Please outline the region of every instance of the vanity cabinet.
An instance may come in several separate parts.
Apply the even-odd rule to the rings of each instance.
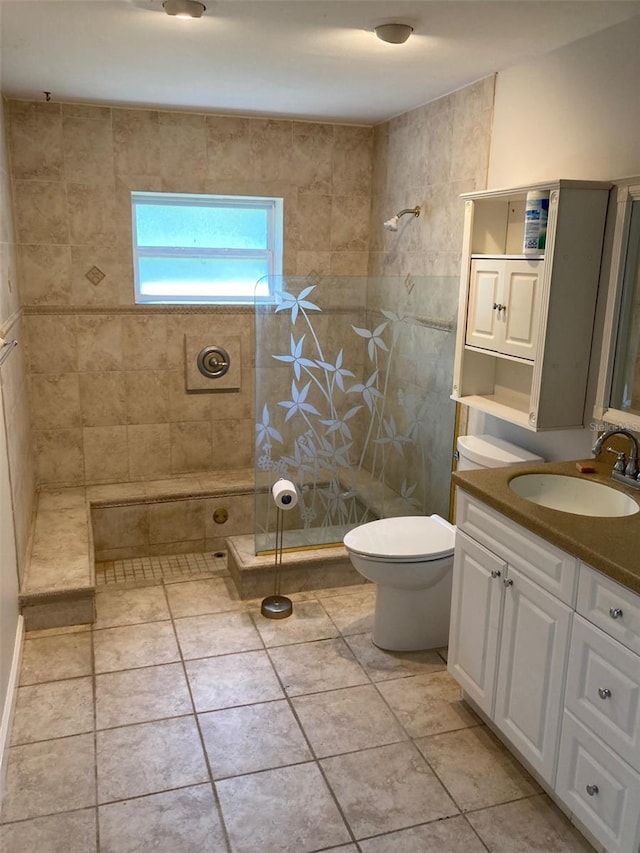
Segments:
[[[552,797],[565,807],[608,853],[640,853],[640,596],[515,523],[465,491],[458,488],[448,668],[469,699],[539,777]]]
[[[561,180],[526,187],[464,194],[465,209],[458,324],[452,399],[532,430],[582,427],[604,229],[610,184]],[[549,192],[549,211],[545,249],[539,255],[522,254],[526,198],[528,190]]]
[[[576,567],[572,558],[463,493],[459,493],[448,668],[469,696],[490,718],[542,778],[551,783],[554,778],[558,736],[562,713],[563,685],[572,613]]]
[[[611,853],[636,853],[640,848],[640,656],[637,651],[640,638],[640,597],[583,564],[580,568],[577,609],[573,626],[556,788],[558,796]]]

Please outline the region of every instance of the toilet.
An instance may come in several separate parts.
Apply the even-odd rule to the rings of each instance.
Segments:
[[[346,534],[343,540],[353,566],[366,579],[377,584],[372,640],[377,647],[392,651],[412,651],[439,648],[447,645],[448,641],[455,527],[436,514],[429,516],[407,516],[379,519],[354,528]],[[487,467],[495,467],[541,461],[540,457],[501,439],[484,435],[480,436],[459,436],[457,445],[459,455],[458,470]]]

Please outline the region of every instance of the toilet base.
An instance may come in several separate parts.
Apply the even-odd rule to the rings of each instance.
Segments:
[[[448,641],[451,601],[452,571],[448,571],[438,583],[425,589],[403,589],[377,584],[376,601],[372,639],[375,645],[385,650],[394,651],[414,651],[440,648],[447,646]]]

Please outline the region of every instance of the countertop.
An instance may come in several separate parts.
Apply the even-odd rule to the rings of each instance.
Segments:
[[[504,467],[453,472],[453,482],[460,488],[542,538],[583,561],[624,586],[640,594],[640,512],[630,516],[618,517],[602,517],[584,516],[542,507],[516,495],[507,485],[514,476],[525,473],[550,473],[567,475],[602,483],[624,492],[640,503],[640,492],[625,488],[610,479],[611,463],[596,462],[590,459],[584,461],[595,466],[596,472],[592,474],[580,474],[576,467],[576,461],[553,463],[537,463]]]

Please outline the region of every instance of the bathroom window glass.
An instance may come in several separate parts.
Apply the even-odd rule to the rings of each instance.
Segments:
[[[282,275],[283,204],[282,198],[132,192],[133,259],[134,263],[135,297],[137,303],[182,303],[249,304],[276,301],[272,283]]]

